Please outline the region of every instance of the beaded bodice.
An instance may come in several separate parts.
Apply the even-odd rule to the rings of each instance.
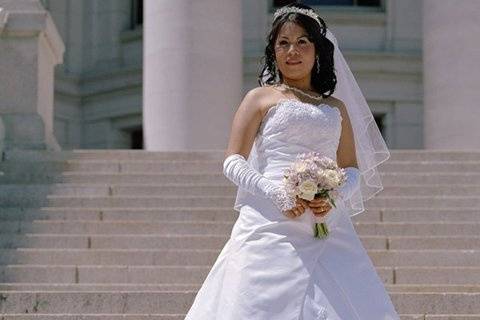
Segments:
[[[338,108],[322,103],[317,105],[303,102],[293,99],[281,99],[277,104],[269,108],[261,123],[255,139],[258,169],[265,177],[279,181],[283,176],[283,171],[296,157],[297,153],[316,151],[335,160],[340,137],[342,117]]]

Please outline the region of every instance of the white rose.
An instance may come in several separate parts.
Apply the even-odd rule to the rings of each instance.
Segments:
[[[306,180],[308,181],[304,181],[299,187],[300,193],[301,191],[301,195],[300,197],[304,199],[309,201],[313,200],[315,195],[317,192],[317,185],[314,181],[310,180]]]
[[[340,181],[339,178],[339,176],[335,170],[325,170],[325,175],[330,186],[330,188],[332,188],[337,187]]]

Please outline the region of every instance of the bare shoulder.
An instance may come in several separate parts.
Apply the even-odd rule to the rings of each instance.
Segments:
[[[278,99],[282,97],[281,93],[276,89],[272,86],[259,86],[261,87],[256,87],[248,91],[245,97],[247,99],[250,101],[255,101],[255,106],[262,115],[263,115],[267,112],[269,108],[277,103]]]
[[[266,87],[264,86],[262,87],[256,87],[251,89],[247,92],[246,96],[248,96],[252,99],[254,99],[258,101],[262,101],[266,99],[272,92],[274,90],[270,87]]]
[[[262,113],[265,105],[269,103],[272,88],[257,87],[250,90],[246,93],[235,114],[232,122],[232,126],[228,146],[226,150],[225,156],[236,153],[243,155],[247,160],[249,154],[263,117]]]

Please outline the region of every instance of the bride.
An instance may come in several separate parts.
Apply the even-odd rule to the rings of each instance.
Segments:
[[[260,87],[250,90],[243,99],[234,117],[223,169],[225,176],[238,186],[234,209],[240,212],[230,236],[197,294],[185,320],[386,320],[399,319],[391,300],[352,224],[351,216],[364,212],[364,202],[383,189],[376,167],[389,158],[389,152],[365,100],[338,47],[337,41],[324,22],[309,5],[291,4],[278,9],[275,13],[265,52],[265,65],[259,78]],[[298,154],[315,151],[335,160],[339,167],[346,169],[347,181],[337,189],[341,197],[334,208],[322,198],[309,201],[289,195],[282,184],[283,174]],[[329,230],[327,238],[316,238],[312,227],[317,217],[324,217]]]

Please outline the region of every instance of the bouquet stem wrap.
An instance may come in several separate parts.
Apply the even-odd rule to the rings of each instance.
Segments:
[[[325,217],[319,217],[315,216],[314,233],[314,237],[317,238],[322,239],[326,238],[329,234],[328,226],[327,226]],[[325,190],[321,192],[316,194],[314,198],[326,198],[328,199],[330,204],[334,207],[336,207],[334,199],[329,195],[328,190]]]

